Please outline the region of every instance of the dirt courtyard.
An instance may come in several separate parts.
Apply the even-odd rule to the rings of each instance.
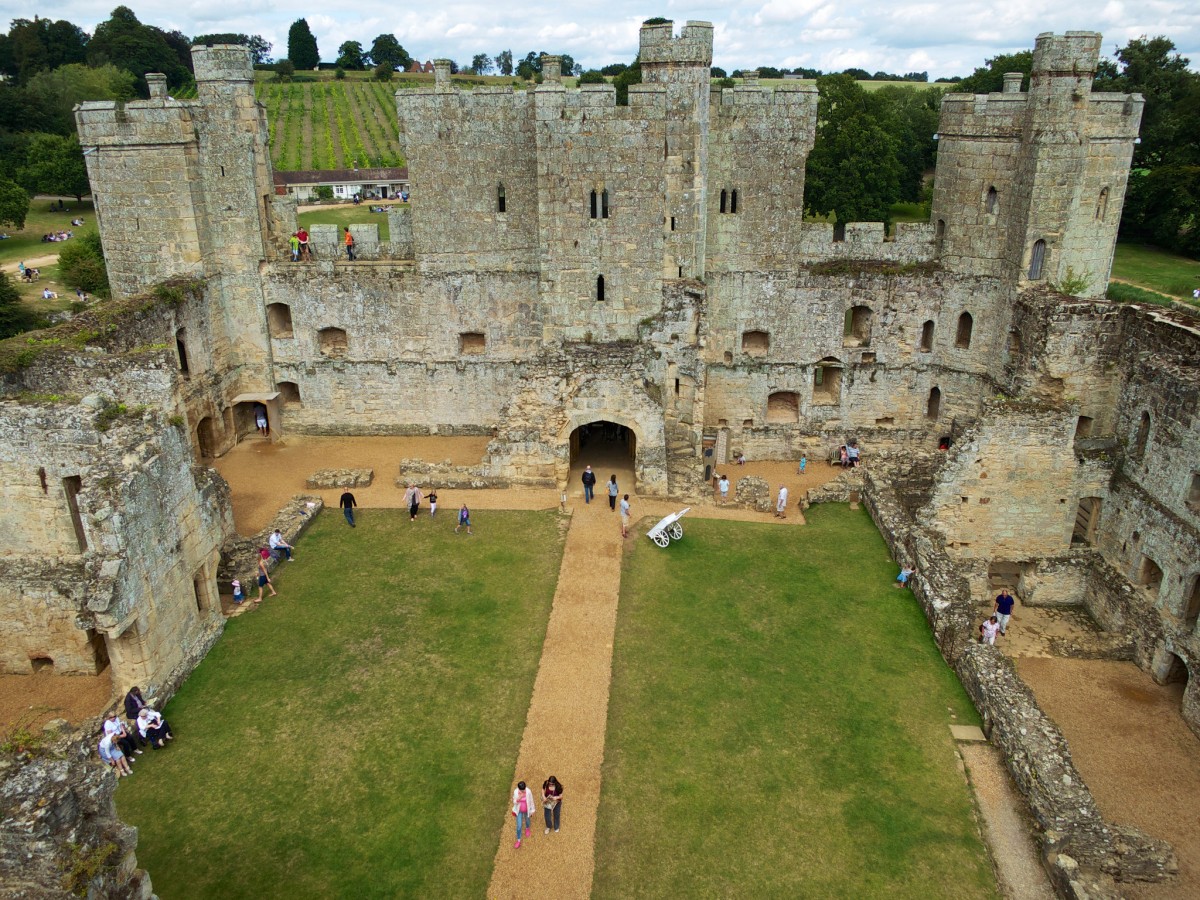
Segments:
[[[1039,704],[1061,729],[1068,742],[1075,763],[1107,821],[1137,826],[1152,836],[1171,842],[1179,860],[1179,878],[1165,884],[1122,884],[1121,889],[1126,896],[1140,900],[1179,900],[1200,897],[1200,740],[1188,729],[1179,712],[1183,685],[1158,686],[1131,662],[1038,658],[1017,659],[1018,671],[1034,692]]]

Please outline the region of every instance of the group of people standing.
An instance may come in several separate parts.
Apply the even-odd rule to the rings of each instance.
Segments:
[[[147,744],[156,750],[166,747],[166,742],[174,739],[169,725],[160,713],[153,709],[144,698],[139,687],[133,686],[125,696],[123,705],[128,725],[120,720],[119,712],[115,708],[104,720],[98,750],[101,759],[114,770],[118,778],[133,774],[131,764]]]
[[[616,511],[618,507],[618,497],[620,496],[619,504],[622,538],[627,538],[630,521],[630,505],[628,492],[621,497],[616,475],[612,474],[606,486],[610,511]],[[597,478],[590,465],[587,465],[582,475],[582,480],[585,504],[589,504],[593,498]]]
[[[993,614],[980,625],[980,642],[989,645],[994,645],[997,637],[1006,635],[1008,626],[1011,619],[1015,601],[1007,588],[1002,588],[1000,594],[995,598]]]
[[[516,829],[515,850],[521,847],[523,837],[528,838],[531,833],[531,824],[534,806],[534,794],[524,781],[519,781],[513,792],[511,812],[515,819]],[[542,784],[542,803],[545,825],[545,834],[549,835],[552,829],[556,834],[560,831],[563,793],[563,786],[554,775],[550,775]]]

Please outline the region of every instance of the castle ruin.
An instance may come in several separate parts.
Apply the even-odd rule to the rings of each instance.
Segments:
[[[1200,328],[1195,317],[1167,308],[1112,304],[1104,299],[1142,103],[1139,95],[1092,93],[1101,37],[1088,31],[1038,36],[1029,91],[1013,75],[999,93],[944,98],[931,224],[826,224],[802,222],[805,164],[816,131],[817,90],[803,85],[711,87],[712,25],[643,25],[640,56],[644,80],[620,107],[610,85],[563,86],[556,57],[544,58],[544,83],[530,89],[453,86],[447,61],[435,61],[435,86],[395,94],[413,202],[389,209],[386,241],[376,225],[352,225],[359,261],[344,260],[335,225],[312,228],[313,262],[290,263],[285,241],[296,228],[295,201],[274,193],[264,110],[254,99],[250,53],[240,45],[193,47],[198,99],[174,100],[151,74],[149,101],[83,103],[77,110],[115,302],[29,344],[4,368],[0,590],[5,672],[51,663],[62,673],[112,668],[114,686],[178,683],[221,633],[216,574],[233,531],[227,486],[204,463],[254,432],[253,404],[267,405],[273,434],[475,434],[492,438],[480,472],[499,483],[565,486],[582,427],[600,423],[623,429],[641,493],[692,498],[735,447],[756,459],[820,458],[853,437],[866,449],[868,505],[898,557],[932,573],[919,592],[947,660],[978,666],[968,641],[972,603],[1002,576],[1027,604],[1083,606],[1156,681],[1186,681],[1182,715],[1200,735]]]

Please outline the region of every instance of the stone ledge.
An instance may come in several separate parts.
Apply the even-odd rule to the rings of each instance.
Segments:
[[[306,481],[306,488],[311,489],[321,489],[367,487],[372,484],[374,474],[373,469],[324,469],[314,472]]]

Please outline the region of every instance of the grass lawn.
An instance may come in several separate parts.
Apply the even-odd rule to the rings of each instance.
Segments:
[[[1181,256],[1147,245],[1119,242],[1116,246],[1112,272],[1113,277],[1179,298],[1191,300],[1193,290],[1200,287],[1200,261]]]
[[[370,213],[370,201],[365,201],[357,205],[350,203],[325,206],[318,210],[298,213],[298,223],[310,229],[313,224],[336,224],[340,235],[345,225],[360,224],[378,224],[380,241],[390,241],[390,234],[386,213]]]
[[[366,510],[352,531],[334,509],[323,513],[299,543],[296,562],[283,564],[276,582],[281,596],[230,622],[225,634],[165,710],[177,740],[164,751],[146,751],[116,792],[120,816],[140,829],[138,856],[162,898],[482,897],[486,893],[561,559],[562,544],[557,513],[489,511],[479,516],[474,536],[454,535],[453,500],[435,525],[423,518],[415,527],[401,510]]]
[[[891,587],[897,569],[866,511],[828,504],[807,511],[810,525],[800,529],[688,519],[685,538],[665,552],[644,539],[636,543],[625,564],[614,651],[614,668],[597,839],[595,897],[603,897],[976,898],[998,896],[988,857],[977,831],[970,794],[959,769],[948,725],[979,723],[971,704],[936,650],[923,615],[911,594]]]
[[[71,231],[78,237],[95,230],[96,226],[93,204],[90,198],[78,202],[72,197],[62,198],[70,212],[51,212],[49,208],[52,202],[56,204],[59,198],[50,199],[39,197],[31,201],[24,228],[18,232],[8,227],[0,228],[0,233],[9,233],[10,239],[0,240],[0,265],[6,266],[49,254],[57,254],[66,243],[43,243],[40,238],[46,233],[63,230]],[[82,216],[85,223],[82,227],[70,226],[71,219]]]

